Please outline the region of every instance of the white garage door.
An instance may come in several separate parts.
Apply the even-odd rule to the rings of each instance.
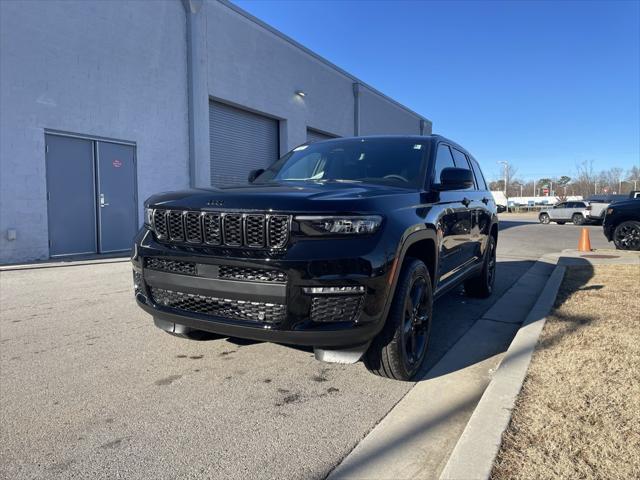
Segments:
[[[277,120],[220,103],[211,101],[209,110],[210,120],[210,144],[211,186],[222,186],[246,183],[248,174],[252,169],[266,168],[279,158],[278,126]]]

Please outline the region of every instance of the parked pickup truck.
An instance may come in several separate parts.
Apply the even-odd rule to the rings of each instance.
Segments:
[[[604,220],[605,214],[608,206],[612,203],[623,201],[630,199],[635,199],[640,198],[640,191],[631,191],[628,195],[616,194],[593,195],[588,198],[589,204],[592,207],[588,217],[590,221],[601,222]]]
[[[248,185],[157,194],[145,201],[145,223],[136,238],[132,260],[135,295],[138,305],[153,316],[156,326],[173,335],[197,339],[204,331],[221,335],[313,347],[319,360],[353,363],[362,357],[367,368],[375,374],[400,380],[410,380],[420,368],[427,352],[434,299],[463,283],[468,296],[486,297],[492,294],[495,277],[498,230],[496,206],[477,162],[465,149],[442,136],[367,137],[327,140],[299,146],[265,170],[251,171]]]

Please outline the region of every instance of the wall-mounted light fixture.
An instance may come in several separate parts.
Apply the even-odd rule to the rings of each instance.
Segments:
[[[298,90],[294,93],[297,95],[301,97],[305,97],[306,95],[306,93],[305,92],[301,90]]]

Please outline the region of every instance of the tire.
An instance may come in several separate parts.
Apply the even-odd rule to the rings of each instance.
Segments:
[[[541,213],[539,216],[539,222],[543,224],[549,224],[551,220],[550,219],[549,215],[545,213]]]
[[[567,222],[563,221],[557,221],[556,223],[559,225],[563,225]]]
[[[373,340],[364,357],[364,364],[370,372],[383,377],[404,381],[409,381],[420,369],[426,355],[431,327],[433,300],[432,285],[427,267],[422,261],[412,258],[406,258],[400,274],[390,309],[383,329]]]
[[[494,237],[490,235],[484,257],[482,270],[479,275],[465,281],[464,286],[466,294],[471,297],[480,298],[488,298],[493,292],[496,273],[496,241]]]
[[[640,250],[640,222],[636,221],[625,221],[615,227],[613,235],[613,240],[617,249],[624,250],[632,250],[636,251]]]
[[[572,217],[572,223],[576,225],[582,225],[585,223],[585,219],[583,215],[578,213],[574,213]]]

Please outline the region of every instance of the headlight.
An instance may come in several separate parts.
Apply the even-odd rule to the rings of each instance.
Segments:
[[[153,215],[154,210],[151,208],[145,207],[144,212],[144,221],[145,225],[150,226],[152,225]]]
[[[382,217],[377,215],[369,215],[365,216],[296,216],[295,219],[300,224],[301,230],[304,234],[312,236],[323,235],[358,235],[375,233],[379,228],[382,222]]]

